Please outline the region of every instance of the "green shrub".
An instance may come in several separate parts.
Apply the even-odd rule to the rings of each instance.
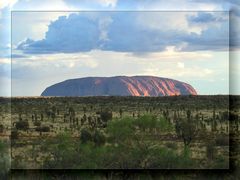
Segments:
[[[145,131],[147,129],[151,131],[155,129],[162,132],[168,132],[173,130],[173,126],[164,118],[162,118],[158,119],[157,116],[146,114],[134,120],[134,125],[140,129],[140,130]]]
[[[214,162],[213,167],[213,168],[218,169],[228,169],[229,167],[229,158],[228,157],[218,156]]]
[[[168,148],[171,149],[176,150],[178,146],[177,145],[176,143],[172,142],[168,142],[164,145]]]
[[[90,132],[86,129],[82,129],[80,136],[80,139],[82,143],[87,143],[88,141],[92,141],[92,136]]]
[[[108,111],[102,111],[104,112],[100,112],[100,118],[101,118],[103,122],[107,122],[112,119],[112,112]]]
[[[65,169],[74,168],[78,165],[77,164],[81,162],[79,158],[79,156],[76,150],[76,144],[69,133],[61,133],[56,136],[56,137],[49,139],[46,141],[44,143],[41,147],[43,152],[48,152],[49,154],[44,161],[43,166],[43,168]]]
[[[4,129],[4,127],[1,123],[0,125],[0,133],[3,133]]]
[[[108,123],[107,129],[108,137],[109,135],[109,140],[112,141],[119,143],[123,143],[125,140],[130,139],[131,139],[131,136],[135,134],[134,133],[133,122],[131,118],[125,117],[125,118],[118,120],[114,120]]]
[[[15,124],[17,130],[22,130],[26,131],[29,127],[29,125],[28,121],[20,121],[16,122],[16,126]]]
[[[18,131],[15,129],[11,131],[11,140],[14,140],[18,139]]]
[[[2,175],[2,177],[6,175],[8,172],[10,168],[10,159],[9,148],[10,148],[8,143],[3,141],[2,139],[0,142],[0,158],[1,156],[0,161],[0,178]]]
[[[213,160],[214,159],[215,151],[215,146],[214,142],[210,141],[208,143],[207,141],[206,150],[206,155],[209,160]]]
[[[172,124],[164,118],[160,118],[157,122],[157,129],[161,131],[162,132],[169,132],[174,130],[174,128]]]
[[[146,129],[153,130],[151,129],[156,128],[157,122],[157,117],[152,115],[144,115],[134,120],[134,125],[138,127],[141,130],[145,131]]]
[[[38,128],[37,126],[35,130],[39,132],[50,132],[50,127],[46,126],[38,126]]]
[[[105,143],[106,139],[104,135],[104,134],[99,131],[95,131],[93,135],[93,142],[96,143],[94,144],[98,146],[106,144]]]
[[[41,121],[34,121],[33,125],[34,123],[34,126],[40,126],[41,125]]]
[[[225,134],[221,134],[217,135],[217,136],[215,140],[217,146],[228,146],[229,144],[229,135]]]
[[[185,149],[185,151],[180,155],[179,155],[174,151],[167,148],[157,147],[158,148],[151,149],[149,152],[148,158],[149,157],[150,157],[148,161],[149,161],[149,163],[148,168],[152,168],[169,169],[179,169],[194,168],[195,166],[195,162],[190,157],[190,153],[189,151]]]

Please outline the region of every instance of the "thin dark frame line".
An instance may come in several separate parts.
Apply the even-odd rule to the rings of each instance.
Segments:
[[[107,12],[105,13],[124,12],[131,12],[136,13],[147,12],[152,13],[150,12],[168,13],[177,12],[175,13],[188,12],[209,12],[224,13],[228,13],[228,19],[229,17],[228,26],[229,31],[228,36],[229,36],[228,49],[228,53],[229,69],[228,73],[229,75],[228,89],[229,102],[228,109],[230,112],[230,78],[230,53],[231,49],[230,44],[230,14],[232,10],[217,10],[213,11],[207,10],[190,10],[192,11],[184,10],[173,10],[169,11],[161,10],[66,10],[68,11],[60,10],[56,10],[51,11],[47,10],[48,11],[40,10],[11,10],[11,23],[10,21],[11,27],[11,33],[10,31],[11,37],[11,41],[10,39],[11,45],[11,50],[10,48],[11,56],[10,54],[11,62],[11,70],[10,75],[11,79],[11,83],[10,104],[10,116],[11,128],[12,126],[12,96],[12,67],[12,51],[13,53],[12,44],[12,33],[13,13],[18,12],[29,13],[27,12],[35,13],[33,12],[40,13],[45,13],[50,12],[48,13],[61,12],[98,12],[102,13]],[[169,169],[172,170],[181,170],[190,171],[194,170],[201,171],[212,171],[216,170],[231,171],[230,162],[230,144],[229,147],[229,154],[228,158],[229,160],[229,164],[228,168],[222,169],[209,169],[205,168],[201,169],[202,168],[196,169]],[[12,149],[11,136],[11,132],[10,134],[10,139],[9,137],[10,143],[10,170],[42,170],[40,169],[16,169],[12,168]],[[147,169],[150,170],[156,170],[161,171],[170,170],[168,169],[159,169],[155,168],[157,169]],[[230,135],[231,120],[230,122],[229,120],[229,129],[228,134]],[[83,169],[69,169],[72,170],[85,170]],[[112,170],[123,170],[121,169],[109,169]],[[145,170],[143,169],[139,169],[139,171]],[[62,170],[66,170],[64,169],[59,169]],[[89,170],[93,170],[91,169],[86,169]],[[229,139],[230,141],[230,137],[229,135]],[[98,169],[96,170],[100,170],[102,169]],[[129,170],[133,170],[135,169],[131,169]],[[54,170],[56,169],[51,169]],[[106,170],[108,169],[103,169]]]
[[[229,12],[232,10],[11,10],[11,12]]]
[[[10,120],[11,126],[10,124],[11,130],[9,139],[10,143],[10,171],[12,168],[12,140],[11,142],[12,138],[12,82],[13,84],[12,79],[12,43],[13,45],[12,38],[12,33],[13,35],[12,29],[13,25],[12,27],[13,19],[12,21],[13,15],[12,16],[13,12],[11,10],[11,15],[10,19],[11,19],[10,25],[11,25],[10,31],[12,32],[10,32],[11,36],[10,39],[11,43],[11,47],[10,51],[11,53],[10,58],[11,56],[11,65],[10,63],[11,68],[10,77],[11,77],[10,84],[10,89],[11,87],[10,92]]]

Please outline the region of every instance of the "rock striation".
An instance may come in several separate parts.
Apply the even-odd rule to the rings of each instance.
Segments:
[[[46,88],[42,93],[41,96],[161,96],[184,95],[197,95],[196,90],[190,85],[186,83],[180,81],[167,78],[158,77],[152,76],[116,76],[114,77],[88,77],[68,80],[58,83]]]

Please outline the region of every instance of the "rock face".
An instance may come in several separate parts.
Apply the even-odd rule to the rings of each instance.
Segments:
[[[190,85],[186,83],[171,79],[151,76],[134,76],[130,77],[126,76],[118,76],[114,77],[89,77],[76,79],[72,79],[61,82],[53,85],[47,88],[42,92],[41,96],[160,96],[183,95],[197,95],[196,90]]]

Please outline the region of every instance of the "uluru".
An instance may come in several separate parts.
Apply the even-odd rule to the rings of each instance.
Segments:
[[[184,82],[172,79],[160,77],[150,76],[116,76],[112,77],[88,77],[73,79],[66,80],[50,86],[45,89],[40,96],[156,96],[162,96],[185,95],[197,95],[196,90],[190,85]]]

